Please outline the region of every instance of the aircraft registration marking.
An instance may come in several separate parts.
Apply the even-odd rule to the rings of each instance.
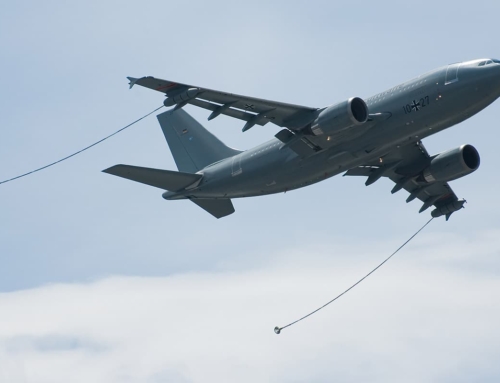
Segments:
[[[418,100],[414,100],[409,104],[403,105],[403,109],[406,115],[413,112],[417,112],[421,109],[429,105],[429,96],[424,96],[426,97],[423,97]]]

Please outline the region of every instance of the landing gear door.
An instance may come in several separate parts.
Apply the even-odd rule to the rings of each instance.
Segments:
[[[459,80],[458,73],[461,63],[456,63],[448,66],[446,73],[445,84],[446,85],[456,82]]]

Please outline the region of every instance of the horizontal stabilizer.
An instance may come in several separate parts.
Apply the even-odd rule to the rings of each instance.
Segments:
[[[196,174],[157,169],[126,165],[116,165],[107,169],[103,170],[103,172],[131,180],[173,192],[182,190],[194,184],[202,178],[202,174]]]
[[[212,215],[217,218],[221,218],[225,216],[229,215],[235,212],[233,205],[230,199],[191,199],[191,201]]]

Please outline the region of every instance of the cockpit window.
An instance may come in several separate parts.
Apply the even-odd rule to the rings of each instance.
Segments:
[[[482,66],[489,65],[495,63],[496,63],[500,64],[500,60],[494,59],[489,59],[491,60],[481,61],[478,65],[478,66]]]

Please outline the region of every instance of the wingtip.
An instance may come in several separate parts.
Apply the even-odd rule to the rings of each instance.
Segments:
[[[105,173],[114,175],[114,170],[119,167],[121,166],[119,165],[116,165],[112,166],[108,168],[101,170],[103,171],[100,171]]]
[[[126,78],[130,81],[129,84],[129,89],[131,89],[139,79],[140,78],[128,77]]]

